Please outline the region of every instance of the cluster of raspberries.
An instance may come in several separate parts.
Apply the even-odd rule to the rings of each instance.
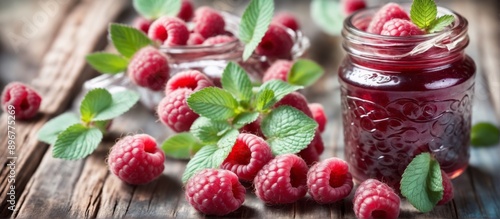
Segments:
[[[185,46],[192,47],[231,43],[239,43],[239,40],[230,31],[226,30],[226,23],[223,15],[216,10],[207,6],[200,7],[195,10],[193,4],[190,0],[183,0],[180,11],[176,17],[172,16],[167,16],[161,17],[153,21],[142,17],[137,17],[133,25],[138,29],[146,33],[148,37],[166,47],[180,47]],[[170,71],[168,63],[168,57],[156,48],[149,46],[138,51],[132,58],[127,71],[129,76],[134,83],[140,86],[149,88],[154,91],[158,91],[164,88],[165,84],[170,79]],[[254,53],[273,59],[290,59],[294,41],[290,32],[299,30],[299,25],[294,16],[285,12],[276,15],[273,20],[259,45],[258,45]]]
[[[401,36],[422,35],[426,32],[422,30],[413,23],[412,22],[407,12],[399,5],[395,3],[388,3],[378,10],[371,21],[366,29],[367,32],[375,34],[394,36]]]

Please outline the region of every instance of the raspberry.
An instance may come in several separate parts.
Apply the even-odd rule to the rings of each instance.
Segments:
[[[398,195],[393,191],[393,189],[386,184],[374,179],[368,179],[359,185],[355,193],[353,201],[354,203],[354,210],[356,217],[360,219],[369,218],[398,218],[400,209],[400,199]]]
[[[215,10],[209,7],[205,6],[199,8],[195,11],[195,15],[193,20],[195,24],[194,28],[194,32],[201,34],[204,38],[208,38],[214,36],[222,34],[225,32],[225,22],[223,17]]]
[[[210,86],[214,86],[213,82],[204,74],[196,70],[185,70],[187,71],[180,72],[176,74],[167,82],[165,92],[166,95],[178,89],[185,88],[189,89],[193,91],[197,91]]]
[[[353,187],[353,182],[352,177],[348,169],[348,164],[344,161],[338,158],[329,158],[312,166],[309,171],[307,177],[307,184],[309,189],[309,193],[315,201],[321,204],[333,203],[347,197],[350,193]]]
[[[313,117],[318,124],[318,129],[321,133],[324,132],[327,121],[326,115],[325,114],[324,109],[322,105],[318,103],[312,103],[308,105],[309,108],[312,113]]]
[[[199,116],[199,115],[193,112],[189,107],[186,100],[193,91],[189,89],[185,88],[181,88],[171,92],[162,99],[159,104],[157,110],[158,115],[162,123],[168,126],[176,132],[190,131],[189,130],[192,124]]]
[[[263,135],[260,125],[261,127],[261,120],[260,116],[257,120],[244,126],[240,129],[240,133],[249,133],[260,137],[263,138],[265,137],[264,134]]]
[[[136,17],[133,22],[133,27],[142,31],[147,34],[149,29],[152,22],[152,21],[140,16],[138,17]]]
[[[410,20],[409,16],[408,15],[401,6],[395,3],[389,3],[385,5],[374,15],[372,20],[368,26],[367,31],[367,32],[376,34],[380,34],[382,30],[385,23],[390,20],[397,18],[406,20]]]
[[[205,39],[201,34],[197,33],[191,33],[189,36],[187,43],[187,45],[197,45],[204,44],[202,43],[206,40]]]
[[[454,192],[453,185],[450,179],[447,174],[443,171],[441,171],[441,173],[443,181],[442,183],[444,188],[443,196],[441,200],[436,204],[439,205],[443,205],[447,203],[452,200],[454,196]]]
[[[298,155],[299,156],[305,161],[307,165],[311,165],[318,161],[319,161],[320,155],[323,153],[324,149],[324,144],[318,131],[316,131],[313,139],[309,145],[304,149],[299,152]]]
[[[366,8],[366,4],[365,0],[342,0],[341,3],[343,6],[344,13],[345,15],[349,15],[357,11],[358,10]]]
[[[274,107],[276,108],[283,105],[288,105],[293,107],[301,111],[305,114],[311,118],[313,118],[313,117],[312,113],[308,106],[307,99],[301,94],[297,92],[292,92],[284,97],[279,101],[276,103]]]
[[[165,16],[161,17],[152,23],[148,32],[148,35],[151,39],[159,41],[167,46],[171,46],[186,45],[187,41],[189,37],[189,32],[185,23],[185,22],[178,18],[174,17]]]
[[[286,12],[279,12],[273,17],[272,22],[272,23],[276,23],[282,25],[291,29],[294,31],[296,31],[300,29],[300,26],[297,20],[293,14]]]
[[[207,39],[203,42],[203,45],[211,45],[222,44],[232,42],[236,40],[236,38],[232,36],[222,35],[217,35],[219,36],[214,36]]]
[[[254,180],[255,189],[255,193],[260,199],[269,204],[282,204],[293,203],[306,195],[307,191],[307,174],[308,168],[305,162],[299,157],[293,154],[285,154],[277,156],[262,168],[258,173]]]
[[[167,59],[165,55],[155,48],[151,46],[147,46],[139,50],[132,58],[128,66],[128,73],[132,81],[139,86],[146,87],[152,90],[157,91],[163,89],[169,77],[169,73],[170,71]]]
[[[193,4],[191,0],[182,0],[181,5],[180,11],[178,12],[177,17],[187,22],[191,20],[193,16],[194,12],[194,8]]]
[[[265,82],[276,79],[278,80],[287,81],[288,77],[288,74],[293,64],[293,62],[286,60],[276,60],[265,72],[263,78],[263,82]]]
[[[410,21],[396,18],[388,21],[383,25],[383,28],[380,34],[382,35],[399,36],[403,36],[420,35],[424,34],[424,31],[423,31]]]
[[[197,210],[205,214],[220,216],[228,214],[239,208],[245,200],[246,190],[239,181],[237,176],[231,171],[219,169],[204,169],[192,177],[187,183],[185,189],[185,197],[192,206]]]
[[[144,134],[136,134],[138,135],[124,137],[115,144],[111,149],[108,159],[110,171],[117,176],[124,182],[135,185],[149,183],[160,175],[164,169],[164,162],[165,158],[164,153],[160,148],[158,148],[155,139],[148,135]]]
[[[3,89],[1,97],[1,103],[5,112],[14,111],[14,114],[10,113],[8,114],[14,116],[18,119],[29,119],[34,117],[37,113],[39,109],[42,99],[40,95],[35,90],[28,86],[22,83],[18,82],[11,82]]]
[[[252,134],[240,133],[229,155],[224,161],[221,166],[222,170],[223,169],[229,170],[235,173],[241,180],[248,181],[252,181],[255,177],[260,169],[273,158],[272,152],[268,144],[261,138]]]
[[[290,53],[294,43],[292,38],[290,34],[286,30],[283,26],[275,24],[270,24],[268,29],[255,51],[257,54],[271,57],[276,58],[290,58]]]

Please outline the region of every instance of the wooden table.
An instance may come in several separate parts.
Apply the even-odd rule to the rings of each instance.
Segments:
[[[0,159],[2,167],[0,173],[0,217],[27,218],[71,218],[94,217],[101,218],[124,217],[159,218],[204,218],[185,201],[180,177],[187,161],[167,159],[165,171],[158,179],[147,185],[131,186],[123,183],[108,171],[105,157],[116,138],[129,133],[149,133],[161,141],[171,134],[150,111],[138,105],[125,115],[114,121],[112,132],[92,155],[83,160],[69,161],[52,158],[50,146],[36,140],[37,131],[49,119],[69,109],[83,82],[97,75],[84,61],[85,54],[105,48],[107,24],[112,21],[129,22],[134,13],[128,1],[69,0],[63,1],[48,0],[37,3],[20,3],[4,2],[0,3],[2,30],[0,37],[2,48],[0,58],[0,80],[2,87],[9,81],[16,80],[31,83],[45,96],[40,115],[30,121],[16,121],[16,146],[14,159],[9,159],[7,147],[7,116],[3,112],[0,121]],[[500,3],[494,0],[448,0],[439,3],[463,14],[469,21],[470,44],[466,52],[475,59],[478,67],[472,122],[489,121],[497,124],[500,117],[500,41],[500,27],[499,23]],[[455,198],[450,204],[437,207],[430,213],[420,214],[404,200],[400,217],[407,218],[500,218],[500,150],[498,146],[490,148],[472,149],[469,169],[453,181],[455,188]],[[305,92],[311,102],[321,102],[325,107],[329,122],[323,137],[326,147],[322,159],[334,156],[343,157],[343,149],[339,94],[336,70],[343,53],[339,45],[340,38],[323,34],[310,20],[307,1],[277,1],[277,8],[294,11],[303,23],[305,33],[312,41],[309,56],[324,66],[328,72],[320,82]],[[249,191],[244,205],[228,217],[249,218],[355,218],[352,208],[352,194],[347,199],[331,205],[319,205],[307,197],[294,204],[281,206],[266,206]],[[47,16],[43,28],[38,28],[33,35],[23,35],[23,19],[32,19],[45,10]],[[6,164],[15,159],[15,188],[16,211],[10,211],[8,201],[10,167]],[[213,3],[219,8],[233,8],[236,14],[241,12],[245,2],[220,1]],[[12,33],[22,36],[27,40],[12,46]],[[41,2],[52,2],[52,11],[43,8]]]

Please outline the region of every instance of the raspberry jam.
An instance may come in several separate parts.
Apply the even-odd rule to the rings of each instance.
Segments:
[[[370,34],[364,31],[376,9],[366,9],[354,14],[346,19],[342,34],[344,39],[343,46],[348,54],[339,68],[339,79],[341,86],[342,111],[344,132],[345,156],[353,176],[358,183],[372,177],[385,182],[398,190],[401,176],[409,162],[419,153],[430,152],[439,162],[443,170],[452,178],[461,174],[468,165],[471,121],[471,110],[474,85],[475,65],[472,59],[463,52],[469,41],[467,34],[467,22],[461,15],[443,8],[438,8],[439,14],[450,14],[456,17],[452,27],[438,33],[407,37],[394,37]]]

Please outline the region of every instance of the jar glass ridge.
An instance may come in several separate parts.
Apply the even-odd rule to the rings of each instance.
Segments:
[[[396,37],[373,34],[364,31],[378,8],[372,8],[359,11],[345,19],[343,33],[343,47],[347,54],[339,69],[339,79],[341,86],[342,111],[344,132],[345,157],[349,164],[354,177],[358,182],[369,178],[375,178],[384,181],[398,189],[402,173],[413,157],[424,152],[430,152],[439,162],[443,170],[451,177],[455,177],[464,171],[468,164],[471,120],[471,110],[474,85],[475,65],[472,59],[463,52],[469,41],[467,30],[468,23],[462,16],[448,9],[438,7],[438,15],[448,14],[453,15],[455,20],[451,27],[437,33],[405,37]]]

